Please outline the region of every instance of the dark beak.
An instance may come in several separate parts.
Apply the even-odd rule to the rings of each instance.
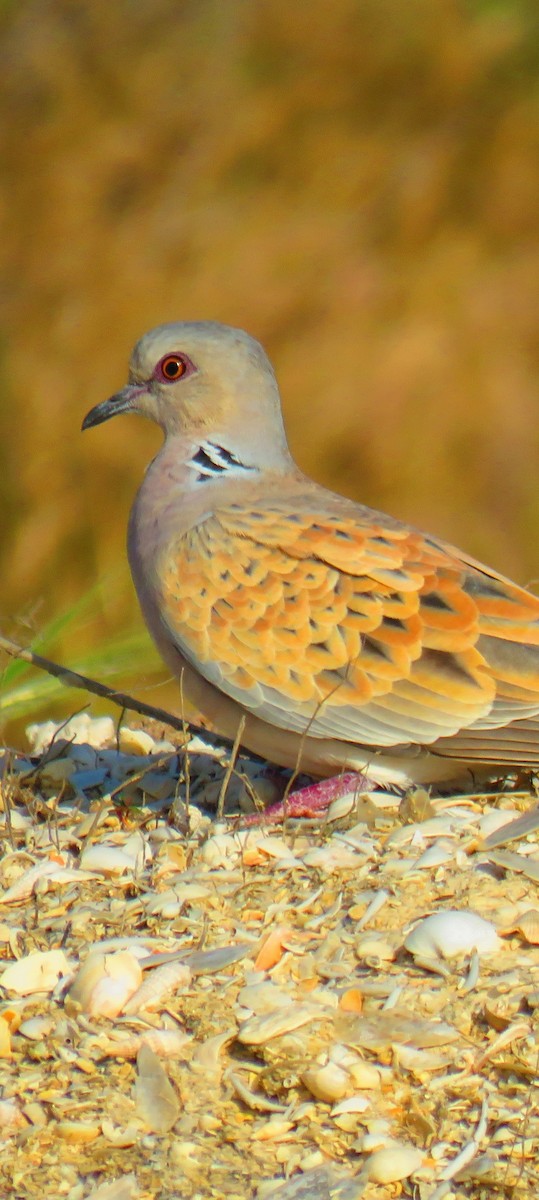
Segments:
[[[90,410],[85,417],[82,424],[82,430],[96,426],[117,415],[128,412],[137,411],[138,407],[137,401],[147,390],[145,386],[128,385],[108,399],[100,403]]]

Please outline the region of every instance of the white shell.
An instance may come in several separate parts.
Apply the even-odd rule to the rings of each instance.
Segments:
[[[115,1017],[121,1012],[125,1004],[140,986],[142,979],[142,971],[138,959],[128,951],[119,951],[110,955],[95,951],[90,953],[78,973],[70,989],[69,998],[80,1005],[83,1012],[90,1016],[100,1016]]]
[[[107,876],[119,875],[127,871],[133,871],[136,866],[136,857],[127,853],[123,847],[101,843],[89,846],[83,851],[80,861],[81,868]]]
[[[210,868],[222,868],[235,863],[241,853],[242,845],[239,839],[230,834],[216,833],[205,842],[201,852],[201,858]]]
[[[360,1114],[364,1112],[370,1107],[372,1102],[369,1098],[356,1094],[354,1094],[335,1105],[331,1112],[331,1117],[337,1117],[349,1114]]]
[[[478,823],[478,828],[483,838],[485,838],[503,828],[503,826],[518,818],[522,814],[515,808],[507,809],[496,809],[482,815]]]
[[[119,748],[122,753],[130,754],[140,756],[146,756],[154,753],[156,744],[152,736],[142,729],[133,729],[127,726],[122,726],[119,732]]]
[[[476,913],[458,910],[446,910],[430,916],[419,922],[407,936],[404,942],[405,948],[415,956],[426,958],[440,958],[449,959],[468,955],[475,949],[480,955],[492,953],[499,949],[501,944],[494,926]]]
[[[144,898],[143,902],[147,913],[150,915],[160,916],[166,919],[173,919],[178,916],[181,910],[181,903],[174,890],[170,889],[166,891]]]
[[[29,1018],[22,1022],[17,1031],[19,1035],[23,1036],[30,1040],[40,1040],[50,1034],[55,1027],[55,1021],[53,1017],[49,1015],[41,1014]]]
[[[381,1184],[395,1182],[408,1177],[418,1170],[423,1165],[423,1154],[414,1147],[403,1143],[395,1142],[374,1152],[367,1161],[365,1170],[370,1181]]]
[[[4,893],[0,895],[0,903],[20,903],[31,896],[43,880],[55,874],[62,867],[56,860],[46,859],[25,870]]]
[[[388,940],[374,934],[365,934],[356,942],[356,953],[359,959],[369,959],[381,961],[394,961],[396,954],[396,949]]]
[[[314,847],[303,854],[303,861],[306,866],[324,871],[330,875],[335,871],[356,869],[362,865],[365,860],[364,855],[357,854],[350,850],[343,842],[339,843],[338,839],[334,838],[324,846]]]
[[[325,818],[328,823],[342,819],[350,814],[355,808],[357,804],[357,795],[351,792],[349,792],[331,802]]]
[[[427,869],[432,869],[451,861],[455,854],[455,847],[445,839],[440,838],[430,845],[411,866],[412,870]]]
[[[304,1072],[301,1077],[304,1084],[312,1094],[318,1099],[332,1104],[344,1097],[350,1085],[350,1079],[348,1073],[334,1063],[329,1062],[324,1066],[313,1067]]]
[[[70,965],[63,951],[59,950],[33,952],[10,965],[0,976],[0,983],[2,987],[19,995],[28,995],[38,992],[52,992],[61,977],[68,976],[71,972]]]
[[[68,742],[85,743],[94,747],[101,747],[107,742],[115,741],[115,726],[113,720],[109,717],[93,718],[85,711],[73,717],[68,722],[58,723],[52,721],[28,726],[25,732],[34,754],[40,754],[48,748],[54,736],[59,734],[59,738]]]
[[[360,1060],[349,1065],[348,1070],[355,1086],[361,1089],[370,1090],[379,1088],[381,1084],[382,1078],[381,1070],[372,1063],[364,1060]]]
[[[257,849],[269,857],[278,860],[293,860],[295,864],[299,861],[291,854],[290,848],[282,838],[264,833],[262,837],[259,835],[256,841]]]

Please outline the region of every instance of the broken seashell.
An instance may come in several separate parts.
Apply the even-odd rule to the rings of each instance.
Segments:
[[[298,862],[291,853],[290,847],[283,838],[267,833],[263,830],[255,832],[254,837],[256,838],[257,848],[262,854],[274,859],[278,861],[283,860]]]
[[[501,944],[494,926],[474,912],[459,910],[444,910],[428,917],[419,922],[405,938],[404,947],[416,957],[449,959],[468,955],[475,949],[481,955],[492,953],[499,949]]]
[[[432,869],[450,862],[454,857],[455,853],[455,849],[454,845],[444,838],[439,838],[428,847],[414,862],[410,864],[410,870]]]
[[[325,818],[326,823],[329,824],[341,820],[345,817],[350,815],[356,808],[358,801],[358,795],[348,792],[332,801],[328,808]]]
[[[243,1078],[238,1072],[230,1070],[226,1075],[227,1080],[231,1083],[234,1090],[244,1104],[249,1108],[255,1111],[281,1113],[286,1110],[286,1106],[275,1101],[273,1101],[262,1092],[256,1090],[248,1085]]]
[[[21,903],[33,894],[40,881],[58,871],[59,865],[65,865],[68,856],[62,856],[36,863],[20,875],[15,881],[0,897],[0,903]]]
[[[221,1053],[224,1046],[235,1038],[236,1031],[235,1028],[220,1033],[208,1038],[196,1046],[191,1061],[193,1066],[201,1068],[204,1072],[214,1074],[218,1073],[222,1070]]]
[[[137,857],[126,852],[126,848],[103,843],[99,843],[87,847],[81,855],[80,864],[82,869],[98,873],[107,876],[119,875],[127,871],[134,871],[137,866]]]
[[[0,983],[2,987],[21,996],[33,994],[37,992],[51,992],[62,977],[68,976],[71,972],[70,965],[63,951],[59,950],[37,951],[25,956],[9,966],[0,977]]]
[[[323,846],[315,847],[306,851],[302,856],[303,863],[307,866],[318,870],[322,870],[329,874],[342,870],[356,870],[362,866],[365,861],[365,855],[356,853],[348,848],[345,844],[334,837],[330,842]]]
[[[242,988],[238,994],[237,1001],[241,1007],[249,1010],[254,1014],[259,1016],[290,1005],[290,994],[269,981],[253,984],[249,984]]]
[[[394,961],[396,954],[396,950],[389,940],[373,934],[366,934],[357,940],[355,948],[356,955],[360,959],[374,962],[385,961]]]
[[[268,971],[272,969],[281,960],[284,950],[284,945],[292,932],[291,928],[286,926],[276,926],[266,936],[259,950],[255,960],[255,970]]]
[[[144,906],[148,915],[153,916],[160,916],[167,920],[173,919],[179,915],[182,906],[181,902],[173,889],[169,889],[165,891],[148,897],[144,897]]]
[[[268,1014],[253,1017],[244,1022],[238,1031],[238,1040],[244,1044],[251,1045],[259,1045],[270,1039],[284,1035],[314,1020],[322,1020],[325,1014],[313,1005],[301,1004],[292,1004],[286,1009],[278,1009]]]
[[[451,1053],[440,1049],[421,1049],[408,1045],[394,1046],[394,1062],[418,1078],[424,1073],[440,1070],[448,1065],[452,1060]]]
[[[503,826],[510,823],[521,815],[517,809],[513,808],[507,809],[495,809],[482,815],[478,823],[479,830],[483,839],[503,828]]]
[[[423,1154],[413,1146],[395,1141],[376,1151],[370,1156],[365,1165],[365,1174],[371,1182],[383,1184],[398,1181],[409,1177],[423,1165]]]
[[[338,1011],[335,1021],[335,1032],[349,1047],[360,1047],[373,1051],[380,1052],[399,1043],[408,1043],[420,1048],[447,1044],[458,1039],[457,1030],[445,1022],[398,1014],[393,1011],[373,1013],[367,1017]],[[351,1072],[356,1068],[350,1067]]]
[[[110,717],[102,717],[94,718],[85,712],[76,715],[66,722],[59,723],[52,721],[31,725],[26,728],[26,735],[34,754],[40,754],[48,748],[53,739],[59,733],[62,740],[72,743],[85,743],[93,747],[98,748],[115,739],[115,725]]]
[[[143,1043],[137,1055],[137,1076],[135,1088],[136,1113],[150,1131],[163,1135],[170,1130],[180,1115],[180,1105],[178,1097],[157,1055],[147,1043]]]
[[[141,985],[142,979],[142,972],[139,960],[128,951],[121,951],[111,954],[105,954],[99,951],[93,951],[88,956],[78,973],[69,991],[69,999],[79,1004],[83,1012],[90,1016],[100,1016],[115,1017],[121,1012],[125,1004]]]
[[[497,1032],[504,1032],[516,1018],[524,998],[520,992],[513,996],[502,993],[488,996],[485,1002],[483,1012],[488,1024]],[[528,995],[525,1000],[529,1003]]]
[[[142,729],[134,729],[127,726],[122,726],[119,731],[119,748],[121,752],[129,755],[148,756],[155,752],[155,742],[152,736]]]
[[[18,1028],[17,1032],[29,1040],[34,1040],[38,1041],[49,1035],[55,1027],[55,1021],[53,1017],[49,1015],[41,1014],[29,1018],[23,1021]]]
[[[382,1075],[380,1068],[369,1062],[364,1060],[358,1059],[357,1061],[348,1065],[348,1070],[354,1084],[358,1088],[368,1090],[378,1089],[381,1085]]]
[[[336,1104],[331,1111],[332,1118],[339,1117],[348,1114],[361,1114],[367,1110],[371,1105],[372,1101],[364,1096],[354,1094]]]
[[[201,852],[201,859],[211,868],[222,868],[229,867],[236,863],[241,853],[245,838],[241,839],[241,830],[235,835],[216,832],[205,842]]]
[[[114,1032],[106,1038],[100,1038],[97,1044],[102,1054],[107,1056],[130,1059],[136,1058],[142,1045],[146,1044],[159,1056],[165,1058],[172,1058],[180,1056],[186,1051],[186,1044],[190,1042],[190,1037],[179,1029],[157,1029],[153,1030],[145,1029],[144,1032],[124,1035]]]
[[[357,1110],[352,1109],[349,1111],[336,1111],[341,1107],[336,1105],[336,1108],[331,1110],[330,1116],[336,1127],[347,1133],[356,1133],[365,1119],[363,1114],[372,1106],[372,1101],[365,1097],[353,1097],[361,1103]]]
[[[114,1125],[111,1120],[103,1119],[101,1129],[104,1136],[114,1147],[121,1149],[130,1147],[140,1142],[141,1140],[142,1129],[139,1121],[136,1119],[131,1120],[125,1128]]]
[[[190,982],[192,973],[188,965],[179,961],[164,964],[148,972],[140,985],[123,1006],[123,1011],[126,1016],[137,1013],[144,1009],[152,1011],[158,1008],[163,1000],[181,987],[186,987]]]
[[[505,927],[500,931],[504,936],[513,932],[518,932],[527,943],[531,945],[539,945],[539,910],[535,909],[528,909],[523,913],[509,926]]]
[[[317,1066],[310,1068],[301,1075],[302,1082],[315,1098],[331,1104],[342,1099],[350,1087],[350,1078],[347,1072],[334,1063],[329,1062],[324,1066]]]
[[[364,911],[358,901],[348,913],[348,916],[357,921],[357,930],[358,932],[364,928],[382,908],[389,899],[389,894],[387,890],[383,889],[379,889],[373,894],[368,892],[369,900],[367,907]]]
[[[60,1137],[69,1144],[87,1144],[95,1140],[101,1133],[101,1126],[97,1124],[93,1124],[77,1121],[62,1120],[57,1123],[55,1127],[55,1135]]]

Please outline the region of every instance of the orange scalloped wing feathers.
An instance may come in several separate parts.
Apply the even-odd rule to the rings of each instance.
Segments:
[[[260,508],[232,504],[220,509],[182,537],[164,557],[160,567],[162,613],[171,637],[203,676],[246,709],[271,724],[317,737],[332,737],[360,745],[387,747],[411,742],[428,744],[464,731],[493,729],[539,713],[539,599],[449,547],[380,515],[345,502],[322,515],[289,497]]]

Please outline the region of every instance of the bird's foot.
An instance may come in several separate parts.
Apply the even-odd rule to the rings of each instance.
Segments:
[[[333,801],[347,794],[362,791],[369,787],[369,782],[366,776],[355,772],[347,772],[340,775],[318,781],[289,794],[282,801],[269,805],[264,811],[248,814],[242,821],[243,826],[271,824],[279,824],[290,818],[316,818],[325,813]]]

